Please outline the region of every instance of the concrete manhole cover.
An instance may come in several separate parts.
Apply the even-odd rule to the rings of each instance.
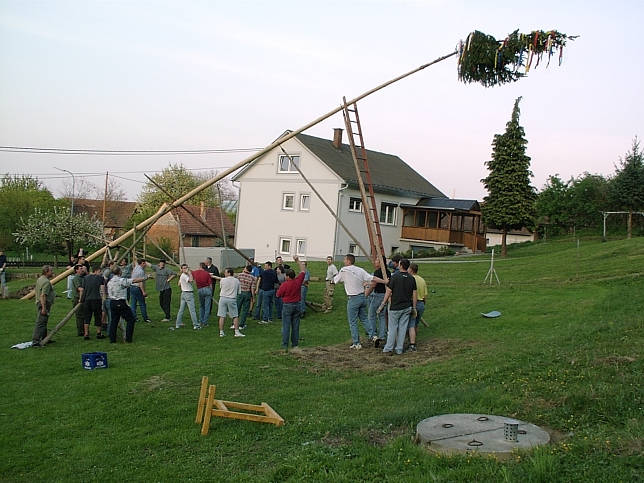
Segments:
[[[514,449],[529,449],[536,446],[547,444],[550,440],[549,433],[535,425],[506,417],[476,414],[446,414],[422,420],[417,426],[416,441],[427,445],[433,451],[443,453],[471,453],[503,455],[509,455]]]

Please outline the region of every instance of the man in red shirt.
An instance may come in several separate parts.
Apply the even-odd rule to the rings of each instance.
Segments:
[[[283,298],[282,321],[282,341],[281,348],[288,349],[289,334],[291,339],[292,350],[296,351],[300,350],[298,346],[299,340],[301,289],[304,280],[306,269],[303,261],[302,263],[296,255],[293,260],[300,266],[300,273],[296,276],[294,270],[290,269],[285,269],[286,281],[281,284],[275,296]]]
[[[207,327],[211,311],[212,295],[212,275],[207,270],[205,262],[200,262],[200,268],[192,272],[193,277],[196,284],[200,307],[199,310],[199,320],[201,327]]]

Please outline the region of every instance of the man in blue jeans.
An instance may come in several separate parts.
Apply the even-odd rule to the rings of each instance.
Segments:
[[[347,292],[347,314],[352,340],[352,344],[349,349],[361,350],[362,346],[360,342],[360,337],[357,321],[360,319],[371,340],[375,343],[378,338],[375,334],[375,329],[369,322],[366,309],[366,300],[364,290],[364,286],[374,281],[380,283],[384,283],[384,280],[369,274],[362,268],[355,266],[355,256],[352,254],[347,254],[344,259],[344,266],[334,278],[334,283],[344,283],[346,294]]]
[[[394,351],[398,355],[402,354],[410,316],[416,319],[417,315],[417,293],[416,282],[412,274],[408,273],[410,262],[404,258],[400,260],[399,268],[399,272],[393,274],[387,285],[386,294],[377,312],[382,311],[389,299],[391,299],[391,306],[389,310],[388,335],[386,344],[382,352],[387,355],[393,355]]]
[[[272,323],[273,301],[275,290],[275,285],[278,281],[277,273],[272,268],[272,262],[268,261],[264,264],[264,269],[260,275],[260,287],[263,291],[263,301],[261,319],[260,324]]]
[[[141,313],[142,317],[145,322],[153,322],[148,318],[147,309],[145,298],[147,295],[145,288],[144,282],[139,282],[137,283],[133,283],[130,288],[130,293],[132,300],[131,309],[136,321],[136,313],[137,305],[140,305]],[[147,278],[145,274],[146,260],[142,259],[136,263],[136,260],[133,261],[134,267],[132,271],[132,279],[142,279],[146,280]]]
[[[425,309],[425,305],[427,294],[428,294],[426,282],[422,277],[417,274],[419,268],[417,263],[411,263],[408,271],[415,278],[417,289],[417,306],[416,304],[417,314],[416,318],[410,317],[408,328],[410,344],[408,350],[411,352],[417,351],[416,342],[417,331],[420,321]]]
[[[383,283],[372,282],[370,286],[365,290],[365,294],[370,301],[368,308],[368,315],[371,325],[379,338],[373,343],[377,349],[384,342],[387,330],[387,308],[385,307],[378,313],[378,309],[384,298],[387,286]],[[382,272],[382,266],[387,267],[386,259],[383,255],[383,260],[382,264],[377,258],[374,262],[375,271],[374,275],[379,278],[385,279]],[[385,268],[387,282],[391,275],[389,269]]]

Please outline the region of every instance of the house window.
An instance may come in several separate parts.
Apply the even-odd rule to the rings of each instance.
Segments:
[[[349,249],[348,253],[356,255],[357,253],[357,248],[356,244],[352,243],[349,244]]]
[[[192,236],[191,245],[193,247],[199,247],[199,236]]]
[[[425,227],[426,222],[426,218],[427,212],[425,211],[417,211],[416,214],[416,222],[415,226],[420,227]]]
[[[362,202],[361,198],[351,197],[350,196],[349,205],[349,211],[352,212],[362,212]]]
[[[306,239],[297,239],[296,242],[296,254],[299,256],[305,256],[306,254]]]
[[[286,254],[286,255],[290,254],[291,248],[291,239],[289,238],[280,238],[280,253],[282,254]]]
[[[396,213],[397,205],[385,203],[381,203],[380,216],[380,223],[390,225],[394,225],[396,220]]]
[[[283,196],[283,204],[282,209],[284,210],[288,210],[292,211],[294,208],[294,193],[284,193]]]
[[[300,194],[300,205],[299,210],[302,211],[309,211],[310,205],[310,194]]]
[[[297,173],[296,165],[299,169],[300,165],[300,155],[295,155],[290,157],[286,155],[279,155],[279,173]]]

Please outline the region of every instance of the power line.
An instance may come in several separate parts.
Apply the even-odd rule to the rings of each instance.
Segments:
[[[67,179],[69,176],[56,173],[13,173],[9,172],[4,174],[11,176],[32,176],[37,177],[40,179]],[[131,171],[109,171],[109,176],[119,177],[118,174],[135,174],[158,173],[162,172],[164,170],[133,170]],[[215,171],[229,168],[229,166],[209,166],[211,167],[189,168],[183,167],[187,171]],[[79,177],[101,177],[105,176],[105,172],[78,172],[74,171],[74,174]]]
[[[189,150],[109,150],[77,149],[47,148],[31,147],[0,146],[0,152],[6,152],[36,154],[86,155],[101,155],[124,156],[149,155],[192,155],[219,154],[243,152],[254,152],[259,151],[263,148],[243,148],[221,149]]]

